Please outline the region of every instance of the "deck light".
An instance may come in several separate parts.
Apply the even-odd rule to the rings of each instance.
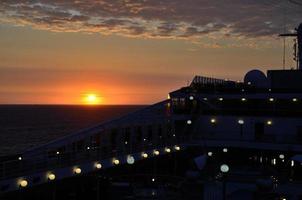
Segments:
[[[229,166],[226,164],[222,164],[220,167],[220,171],[223,173],[225,173],[229,172]]]
[[[58,151],[55,153],[58,155],[61,153]]]
[[[171,151],[171,149],[169,148],[165,148],[165,151],[168,153],[172,152]]]
[[[195,99],[193,98],[195,97],[191,96],[189,98],[191,101]]]
[[[21,181],[20,179],[19,186],[25,188],[23,187],[27,187],[28,183],[28,181],[24,179],[22,179]]]
[[[269,101],[272,102],[274,101],[274,98],[269,98]]]
[[[292,161],[291,159],[291,167],[294,167],[294,163],[295,164],[293,159]]]
[[[17,160],[20,160],[21,162],[22,158],[21,156],[17,158],[19,159]]]
[[[187,124],[189,125],[193,123],[192,122],[191,120],[187,120]]]
[[[208,156],[210,157],[213,156],[213,152],[208,152]]]
[[[118,165],[119,165],[120,161],[117,159],[113,159],[113,164]]]
[[[155,182],[155,178],[152,178],[152,182]]]
[[[177,145],[173,148],[178,151],[180,150],[180,146]]]
[[[248,85],[251,85],[251,82],[248,82]]]
[[[76,174],[80,174],[81,172],[81,168],[77,167],[75,168],[74,169],[74,173]]]
[[[203,100],[206,101],[209,99],[205,97],[204,96]]]
[[[279,157],[280,159],[284,159],[285,158],[284,154],[280,154]]]
[[[159,155],[159,151],[157,150],[155,150],[153,151],[154,155]]]
[[[95,163],[95,167],[98,169],[101,169],[102,167],[101,163]]]
[[[246,101],[246,98],[241,98],[241,101],[244,102]]]
[[[48,180],[52,181],[55,180],[56,177],[55,174],[51,173],[49,174],[48,175]]]
[[[133,156],[129,155],[128,157],[127,155],[127,163],[131,165],[134,164],[135,160]]]
[[[223,148],[223,152],[226,153],[228,152],[228,149],[227,148]]]
[[[148,154],[146,153],[142,153],[142,157],[145,158],[149,157],[148,156]]]
[[[87,146],[87,150],[90,150],[90,148],[91,147]]]
[[[126,146],[128,143],[127,141],[124,142]]]
[[[270,120],[268,120],[267,123],[267,125],[272,125],[272,121]]]
[[[146,141],[148,139],[144,138],[143,141]]]
[[[272,159],[272,164],[275,165],[276,165],[276,159],[274,159],[276,158]]]
[[[297,102],[299,100],[297,98],[293,98],[292,100],[293,102]]]
[[[173,138],[174,137],[177,135],[173,134]]]
[[[216,123],[216,119],[214,118],[213,118],[209,121],[213,124],[215,124]]]
[[[243,125],[244,124],[244,120],[243,119],[239,119],[238,122],[238,124]]]
[[[223,98],[221,97],[217,99],[220,101],[223,101]]]

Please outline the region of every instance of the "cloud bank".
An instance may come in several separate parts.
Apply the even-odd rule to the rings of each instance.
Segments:
[[[0,21],[17,25],[29,25],[36,29],[39,29],[62,32],[80,32],[122,35],[132,37],[162,38],[185,39],[192,38],[225,36],[255,38],[269,36],[280,33],[284,28],[285,21],[289,30],[295,27],[302,21],[302,6],[290,2],[286,0],[178,0],[67,0],[2,0],[0,3]]]

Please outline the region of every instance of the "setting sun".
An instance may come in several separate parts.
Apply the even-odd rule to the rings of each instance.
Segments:
[[[92,105],[96,105],[101,103],[101,98],[96,94],[87,94],[85,97],[84,102],[85,100],[85,104]]]

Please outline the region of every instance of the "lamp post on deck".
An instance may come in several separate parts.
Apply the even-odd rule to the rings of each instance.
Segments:
[[[223,164],[220,166],[220,170],[222,173],[222,179],[223,189],[222,194],[223,192],[222,196],[223,194],[223,200],[226,200],[226,176],[229,171],[229,166],[227,164]]]

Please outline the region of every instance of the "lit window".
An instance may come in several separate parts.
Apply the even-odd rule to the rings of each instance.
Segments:
[[[153,151],[154,155],[159,155],[159,151],[157,150],[155,150]]]
[[[228,149],[227,148],[223,148],[223,152],[226,153],[228,152]]]
[[[127,163],[131,165],[132,164],[134,164],[135,160],[133,156],[129,155],[128,157],[127,155]]]
[[[274,101],[274,98],[269,98],[269,101],[272,102]]]
[[[269,119],[266,123],[268,124],[266,125],[272,125],[272,121],[270,120]]]
[[[245,102],[246,100],[246,98],[241,98],[241,101]]]
[[[285,158],[284,154],[280,154],[279,157],[280,159],[284,159]]]
[[[28,181],[24,179],[22,181],[21,179],[19,183],[20,187],[26,187],[28,185]]]
[[[76,174],[80,174],[81,172],[81,168],[77,167],[75,168],[74,169],[74,173]]]
[[[213,152],[208,152],[208,156],[210,157],[213,156]]]
[[[165,148],[165,151],[168,153],[172,152],[171,151],[171,149],[169,148]]]
[[[194,98],[195,97],[191,96],[190,95],[189,100],[194,100]]]
[[[221,101],[225,100],[221,97],[217,99],[220,101]]]
[[[113,164],[118,165],[119,165],[120,161],[117,159],[113,159]]]
[[[95,163],[95,167],[98,169],[101,169],[102,167],[103,166],[99,163]]]
[[[238,124],[243,125],[244,124],[244,120],[243,119],[239,119],[238,122]]]
[[[207,101],[209,99],[205,97],[205,98],[202,99],[205,101]]]
[[[213,124],[215,124],[216,123],[216,119],[214,118],[213,118],[209,121]]]
[[[187,120],[187,124],[189,125],[193,123],[192,122],[191,120]]]
[[[174,145],[174,149],[178,151],[180,150],[180,146],[176,145],[175,147]]]
[[[56,177],[55,174],[51,173],[48,175],[48,178],[50,181],[55,180]]]
[[[293,98],[292,100],[293,102],[297,102],[299,100],[297,98]]]

